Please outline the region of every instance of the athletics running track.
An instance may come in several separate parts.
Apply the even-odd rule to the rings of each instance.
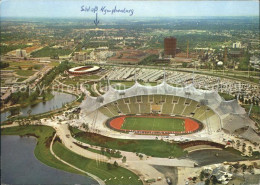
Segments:
[[[193,133],[201,129],[202,128],[202,124],[200,124],[194,120],[190,119],[191,118],[180,117],[162,116],[149,116],[151,115],[143,116],[132,116],[128,115],[130,116],[121,116],[114,118],[110,119],[108,122],[108,126],[115,130],[121,131],[124,132],[134,132],[140,134],[157,134],[161,135],[176,134],[186,134]],[[180,131],[182,132],[176,131],[163,131],[145,130],[133,130],[121,129],[122,126],[124,122],[127,117],[142,117],[157,118],[161,117],[162,118],[170,118],[174,119],[174,118],[178,119],[182,119],[185,120],[185,131]]]

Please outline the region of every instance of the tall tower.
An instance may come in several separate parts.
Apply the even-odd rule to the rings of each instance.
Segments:
[[[187,52],[186,57],[189,58],[189,39],[187,42]]]
[[[164,54],[167,55],[171,55],[174,59],[176,52],[176,47],[177,39],[174,37],[168,37],[164,39]]]

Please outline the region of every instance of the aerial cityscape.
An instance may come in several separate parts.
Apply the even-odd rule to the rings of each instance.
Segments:
[[[1,39],[0,44],[1,64],[1,184],[47,184],[170,185],[210,185],[217,184],[240,185],[260,185],[260,46],[259,23],[259,1],[84,1],[31,1],[7,0],[1,2]]]

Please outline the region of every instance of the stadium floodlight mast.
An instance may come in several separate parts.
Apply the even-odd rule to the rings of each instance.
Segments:
[[[254,104],[251,104],[248,114],[248,116],[250,116],[253,105]]]
[[[137,81],[136,72],[136,68],[135,70],[135,74],[134,78],[135,80],[135,84]]]
[[[194,81],[195,77],[194,70],[193,71],[193,74],[192,83],[194,87]]]
[[[166,82],[166,75],[165,66],[164,69],[164,82]]]
[[[106,90],[108,91],[110,86],[110,82],[108,77],[107,80],[107,86]]]

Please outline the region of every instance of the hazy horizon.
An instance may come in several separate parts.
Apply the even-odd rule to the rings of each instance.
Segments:
[[[57,0],[59,1],[41,0],[5,0],[1,2],[1,17],[4,18],[94,18],[98,13],[99,17],[106,18],[150,18],[154,17],[158,18],[191,17],[259,17],[259,1],[88,1],[90,2],[83,1]],[[111,10],[115,8],[119,9],[133,10],[133,15],[126,13],[113,13],[115,14],[101,12],[102,7]],[[81,11],[82,6],[91,8],[98,7],[98,12],[92,12]]]

